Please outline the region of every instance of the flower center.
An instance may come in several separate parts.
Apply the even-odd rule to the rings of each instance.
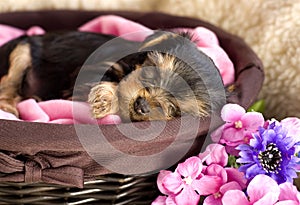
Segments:
[[[280,164],[282,160],[281,157],[281,152],[274,143],[269,143],[271,144],[268,144],[265,151],[259,153],[258,158],[260,163],[264,170],[268,173],[275,173],[277,174],[280,169]]]
[[[222,196],[220,192],[216,192],[218,193],[213,194],[214,198],[217,199],[221,197]]]
[[[243,126],[243,124],[241,120],[239,120],[234,123],[236,129],[241,129]]]
[[[191,177],[192,176],[189,176],[183,179],[183,180],[187,185],[191,185],[191,184],[193,180]]]

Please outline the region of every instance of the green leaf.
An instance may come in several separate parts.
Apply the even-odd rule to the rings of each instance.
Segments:
[[[228,158],[228,162],[227,166],[235,168],[239,168],[239,165],[236,161],[236,157],[232,155],[229,155]]]
[[[265,100],[260,100],[256,102],[249,107],[247,111],[250,112],[258,112],[263,113],[265,110]]]

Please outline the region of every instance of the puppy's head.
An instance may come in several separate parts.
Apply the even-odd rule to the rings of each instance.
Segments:
[[[148,54],[147,59],[144,64],[130,74],[120,82],[118,89],[120,115],[125,119],[136,121],[155,120],[168,120],[181,115],[183,113],[191,113],[197,115],[207,115],[206,101],[204,100],[197,101],[191,88],[182,77],[182,76],[174,71],[177,66],[186,66],[180,61],[173,56],[156,52],[152,52]]]
[[[218,104],[216,97],[211,97],[210,92],[217,96],[224,90],[219,90],[218,80],[220,79],[217,69],[211,59],[199,51],[195,45],[188,39],[176,34],[175,33],[156,33],[145,40],[141,47],[140,51],[146,58],[142,64],[136,65],[136,69],[124,78],[119,84],[118,88],[119,110],[121,117],[125,120],[139,121],[156,120],[168,120],[186,114],[202,117],[208,116],[214,106]],[[220,87],[223,88],[223,83]],[[209,71],[214,70],[214,72]]]

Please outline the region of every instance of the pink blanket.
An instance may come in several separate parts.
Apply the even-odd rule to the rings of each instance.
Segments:
[[[14,115],[0,110],[0,119],[19,120],[21,119],[26,121],[37,122],[51,123],[64,124],[117,124],[121,123],[120,117],[116,115],[109,115],[103,118],[97,120],[91,117],[90,112],[90,107],[88,103],[80,102],[76,102],[65,100],[50,100],[41,102],[37,102],[33,99],[30,99],[20,102],[17,106],[20,116],[20,119]]]
[[[17,118],[13,115],[0,110],[0,119],[20,120],[35,122],[55,123],[64,124],[82,123],[83,124],[116,124],[121,123],[120,117],[116,115],[110,115],[97,120],[91,118],[89,105],[86,103],[78,102],[74,102],[66,100],[52,100],[37,103],[33,98],[19,103],[17,108],[20,114],[20,119]],[[120,36],[128,40],[141,41],[145,39],[145,37],[153,33],[152,30],[137,23],[128,20],[118,16],[109,15],[96,18],[78,28],[81,31],[95,32]],[[234,80],[234,68],[233,64],[223,49],[219,45],[216,35],[211,31],[203,27],[198,27],[194,29],[178,28],[178,30],[191,32],[199,49],[208,55],[214,62],[220,72],[225,85],[232,83]],[[0,46],[8,41],[23,35],[38,35],[46,33],[41,27],[35,26],[30,28],[26,31],[9,26],[0,24]]]

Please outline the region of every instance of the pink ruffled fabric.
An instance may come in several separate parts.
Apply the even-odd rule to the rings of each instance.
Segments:
[[[90,107],[87,103],[81,102],[77,102],[65,100],[50,100],[37,103],[34,99],[29,99],[19,103],[17,107],[20,115],[20,119],[27,121],[36,122],[50,123],[65,124],[117,124],[121,123],[121,118],[117,115],[109,115],[103,118],[97,120],[91,117],[90,111]]]
[[[121,122],[120,118],[115,115],[110,115],[98,120],[92,119],[90,114],[89,107],[86,103],[78,102],[73,102],[65,100],[51,100],[38,103],[35,100],[31,99],[22,102],[18,104],[18,108],[20,115],[20,119],[17,118],[13,115],[0,110],[0,119],[20,120],[51,123],[68,124],[78,123],[89,124],[117,124]],[[110,15],[98,17],[77,28],[81,31],[94,32],[119,36],[125,39],[135,41],[143,41],[147,36],[152,34],[153,30],[135,22],[123,18],[118,16]],[[208,55],[214,62],[220,72],[225,85],[232,83],[234,80],[234,68],[233,64],[224,50],[220,47],[216,35],[211,31],[203,27],[198,27],[194,29],[178,28],[181,31],[188,31],[192,33],[198,47],[202,51]],[[5,25],[0,25],[0,46],[13,39],[23,35],[38,35],[46,33],[41,27],[34,26],[25,31],[20,29]]]
[[[142,25],[137,23],[118,16],[112,15],[108,15],[104,16],[101,16],[94,19],[79,27],[78,31],[83,31],[100,33],[113,35],[117,36],[121,36],[123,38],[127,40],[138,41],[143,41],[145,38],[153,33],[153,30],[150,29]]]
[[[128,20],[118,16],[110,15],[105,16],[101,16],[79,27],[79,31],[84,31],[100,33],[109,34],[119,36],[128,40],[138,41],[142,41],[149,35],[154,31],[142,25]],[[177,28],[178,31],[187,31],[191,33],[199,49],[207,55],[212,59],[219,70],[221,74],[225,86],[234,82],[234,68],[233,64],[224,50],[219,46],[219,42],[216,35],[211,31],[203,27],[197,27],[193,29],[187,28]]]
[[[45,32],[41,27],[37,26],[33,26],[31,27],[26,31],[16,28],[6,25],[0,24],[0,46],[1,46],[7,42],[14,39],[26,34],[26,35],[30,36],[35,35],[40,35],[45,33]]]

